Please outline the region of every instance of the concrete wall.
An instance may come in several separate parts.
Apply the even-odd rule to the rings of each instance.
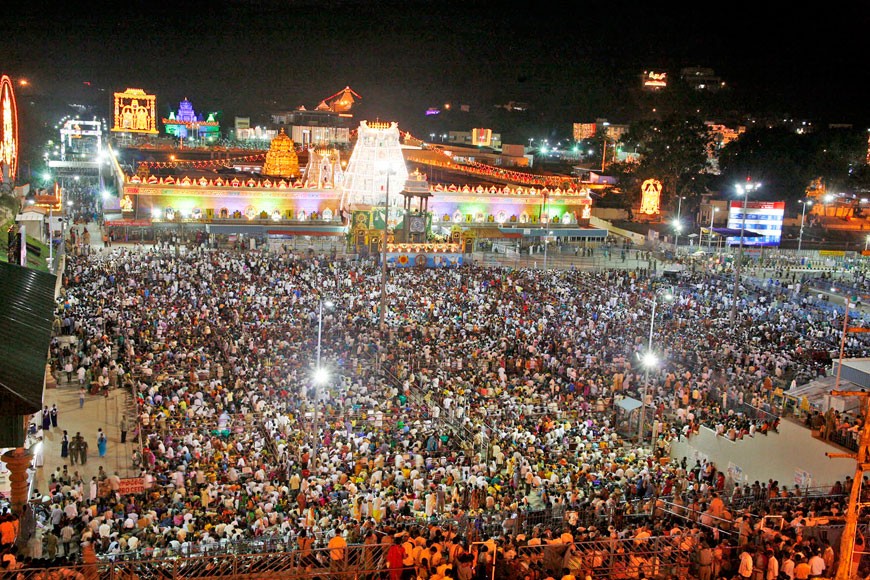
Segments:
[[[812,437],[810,430],[789,421],[782,421],[778,433],[749,437],[733,442],[723,437],[717,437],[714,431],[702,426],[699,433],[687,439],[682,438],[681,442],[672,441],[671,456],[680,459],[687,455],[689,468],[694,465],[696,457],[707,457],[720,470],[727,472],[732,465],[742,470],[743,482],[766,481],[771,478],[784,486],[792,487],[796,482],[796,470],[807,473],[813,482],[809,485],[823,485],[832,484],[838,480],[842,481],[846,475],[854,475],[855,463],[849,459],[828,459],[824,452],[843,452],[843,450]]]
[[[593,210],[593,214],[590,218],[590,226],[601,229],[605,229],[610,233],[629,239],[634,243],[640,245],[645,243],[646,239],[643,235],[616,227],[612,223],[594,215],[594,208]]]
[[[591,210],[591,215],[604,220],[623,220],[629,217],[628,211],[620,208],[613,208],[597,207],[593,206]]]

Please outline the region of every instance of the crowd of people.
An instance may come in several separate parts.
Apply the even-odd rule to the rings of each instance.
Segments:
[[[801,579],[802,564],[820,556],[828,570],[833,563],[831,547],[807,533],[811,520],[842,515],[844,490],[819,498],[776,484],[735,487],[722,467],[700,460],[671,460],[668,442],[706,425],[732,440],[776,431],[776,415],[752,414],[775,386],[786,386],[799,372],[814,377],[825,370],[809,353],[839,345],[839,331],[811,305],[756,290],[742,298],[737,324],[729,324],[730,286],[699,274],[671,283],[630,271],[587,272],[465,267],[449,270],[395,269],[389,275],[385,329],[379,326],[380,270],[374,261],[295,257],[257,252],[220,251],[202,248],[180,254],[144,248],[119,248],[68,258],[60,330],[74,338],[72,347],[55,347],[57,361],[84,396],[127,387],[137,402],[135,463],[141,468],[143,492],[122,495],[118,474],[104,474],[89,483],[66,469],[52,477],[43,516],[20,558],[79,558],[84,544],[104,558],[143,558],[260,546],[266,541],[305,553],[304,566],[390,568],[398,577],[443,578],[499,577],[540,578],[591,575],[602,568],[649,576],[669,561],[663,554],[690,553],[692,570],[700,578],[731,576]],[[620,410],[619,401],[645,397],[649,412],[644,444],[633,439],[637,418]],[[849,354],[867,355],[868,342],[850,336]],[[658,366],[643,367],[651,329]],[[744,576],[744,553],[752,560],[750,575]],[[768,515],[780,517],[782,528],[769,526]],[[654,324],[649,301],[659,301]]]

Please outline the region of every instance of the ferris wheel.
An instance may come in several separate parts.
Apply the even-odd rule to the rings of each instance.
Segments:
[[[4,75],[0,79],[0,182],[14,184],[17,172],[19,152],[18,123],[17,110],[12,82],[8,76]]]

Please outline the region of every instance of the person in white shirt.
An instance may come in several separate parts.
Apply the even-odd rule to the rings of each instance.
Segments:
[[[774,554],[773,550],[769,549],[766,552],[768,560],[767,565],[767,569],[765,579],[768,580],[776,580],[779,575],[779,563],[777,559]]]
[[[824,572],[826,567],[824,561],[819,552],[816,552],[810,559],[808,563],[810,567],[810,577],[816,577],[821,576]]]

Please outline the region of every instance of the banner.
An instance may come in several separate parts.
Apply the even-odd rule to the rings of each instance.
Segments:
[[[120,479],[120,484],[119,493],[123,495],[130,494],[136,494],[144,492],[144,478],[127,478],[125,479]]]
[[[152,220],[110,220],[105,222],[105,226],[148,226],[152,225]]]

